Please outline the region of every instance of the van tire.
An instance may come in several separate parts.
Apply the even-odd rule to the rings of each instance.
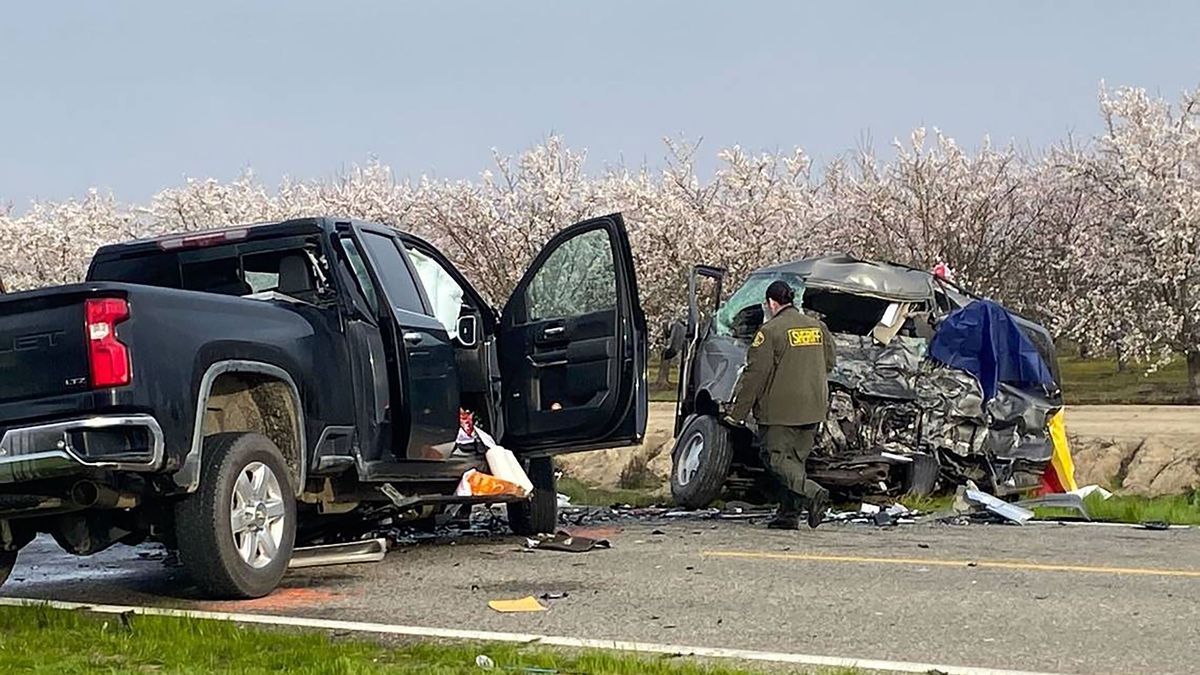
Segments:
[[[699,509],[707,506],[719,497],[730,471],[733,457],[733,447],[730,429],[722,425],[714,415],[697,415],[690,418],[677,438],[672,455],[672,465],[670,481],[672,495],[676,504],[689,509]]]
[[[265,596],[277,587],[288,567],[295,542],[297,513],[293,487],[290,483],[287,466],[278,447],[261,433],[219,433],[205,438],[200,482],[197,490],[177,503],[175,509],[175,528],[180,560],[185,570],[206,596],[227,599],[247,599]],[[246,513],[257,512],[248,529],[236,528],[231,519],[234,501],[258,506],[247,506]],[[252,490],[250,501],[244,499],[251,481],[259,477],[262,490]],[[239,540],[246,543],[252,560],[248,560],[235,543]],[[266,536],[275,553],[268,553]]]
[[[558,502],[555,472],[552,458],[548,457],[530,459],[525,466],[530,481],[533,485],[533,492],[530,499],[507,503],[507,515],[510,528],[516,535],[533,536],[539,534],[552,534],[557,530],[558,520]]]

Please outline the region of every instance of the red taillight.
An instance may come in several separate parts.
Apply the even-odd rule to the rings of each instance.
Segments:
[[[123,299],[109,298],[85,300],[85,308],[89,358],[92,387],[97,388],[121,386],[131,383],[132,374],[127,347],[116,338],[116,325],[129,318],[130,313],[127,301]]]
[[[248,231],[243,229],[225,230],[214,232],[207,232],[159,240],[159,248],[164,251],[204,247],[243,240],[247,237]]]

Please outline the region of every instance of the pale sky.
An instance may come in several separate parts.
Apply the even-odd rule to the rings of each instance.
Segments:
[[[300,179],[324,178],[376,156],[402,177],[472,178],[488,165],[492,147],[514,154],[556,132],[573,148],[586,148],[593,171],[614,163],[661,165],[663,136],[702,138],[702,169],[711,170],[718,148],[736,143],[752,151],[804,147],[819,163],[871,139],[878,148],[920,125],[940,128],[971,148],[988,132],[995,142],[1038,148],[1072,135],[1087,138],[1100,126],[1096,102],[1099,83],[1140,86],[1174,99],[1182,89],[1200,86],[1200,2],[734,2],[313,2],[9,2],[0,13],[0,197],[22,210],[32,198],[61,199],[99,186],[125,201],[140,201],[188,176],[230,179],[249,166],[271,185],[285,175]]]

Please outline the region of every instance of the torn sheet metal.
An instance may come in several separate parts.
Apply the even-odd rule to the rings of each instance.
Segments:
[[[802,277],[808,287],[821,287],[848,293],[904,302],[922,302],[933,296],[933,277],[927,272],[887,263],[860,260],[844,254],[807,259],[783,264],[763,269],[761,273],[789,273]]]
[[[1082,497],[1072,493],[1060,493],[1056,494],[1049,494],[1034,498],[1016,502],[1016,505],[1024,508],[1031,509],[1038,507],[1049,508],[1057,508],[1076,511],[1086,521],[1091,521],[1090,514]]]
[[[967,501],[980,506],[988,511],[1021,526],[1034,517],[1033,511],[1011,503],[1005,502],[987,493],[973,489],[967,489],[964,494]]]
[[[748,344],[735,338],[717,335],[711,335],[699,344],[694,361],[694,376],[698,391],[705,391],[715,402],[724,403],[732,400],[738,378],[747,358]]]

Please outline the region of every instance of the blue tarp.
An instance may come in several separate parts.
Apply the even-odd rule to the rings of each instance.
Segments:
[[[939,326],[930,345],[929,356],[944,364],[967,371],[979,380],[987,401],[994,398],[1001,382],[1025,390],[1040,390],[1050,393],[1057,388],[1053,376],[1035,346],[1021,330],[1013,317],[1001,305],[985,300],[976,300],[949,315]]]

